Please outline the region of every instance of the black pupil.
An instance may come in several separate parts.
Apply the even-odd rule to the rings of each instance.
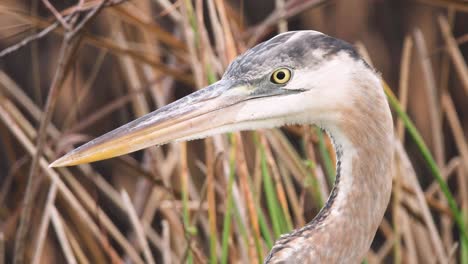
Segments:
[[[276,76],[278,80],[283,80],[286,76],[286,75],[283,71],[279,71],[281,72],[278,72]]]

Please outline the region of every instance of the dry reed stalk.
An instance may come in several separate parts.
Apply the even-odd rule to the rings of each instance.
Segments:
[[[303,210],[300,204],[298,196],[295,191],[294,186],[289,173],[286,168],[284,168],[280,163],[279,168],[280,172],[280,176],[281,176],[284,184],[287,195],[291,210],[294,215],[294,219],[295,221],[294,226],[304,226],[306,222],[304,219],[303,214]]]
[[[224,3],[224,1],[220,0],[214,0],[220,21],[221,26],[223,31],[223,35],[226,45],[226,53],[221,55],[221,56],[225,56],[226,60],[228,62],[233,60],[238,54],[238,52],[235,44],[234,43],[234,39],[232,33],[232,32],[228,18],[226,14],[226,9]]]
[[[133,206],[131,201],[130,198],[125,190],[122,190],[121,193],[122,199],[125,207],[126,207],[128,215],[133,226],[135,232],[137,236],[137,239],[142,250],[146,261],[146,263],[153,264],[155,263],[151,251],[149,247],[148,242],[145,238],[144,231],[140,221],[139,220],[134,207]]]
[[[171,238],[172,244],[177,246],[173,247],[173,248],[177,256],[183,257],[185,253],[185,249],[187,248],[187,243],[184,226],[180,216],[180,212],[176,212],[172,210],[164,209],[160,210],[168,224],[169,224],[172,236]]]
[[[447,50],[451,58],[459,77],[462,82],[466,92],[468,95],[468,67],[465,61],[456,41],[451,32],[449,23],[444,16],[438,16],[438,21],[442,34],[447,46]]]
[[[432,65],[422,32],[418,29],[416,29],[413,35],[414,36],[416,49],[419,56],[423,74],[426,81],[426,86],[425,84],[428,106],[429,116],[432,134],[432,141],[436,160],[439,167],[444,167],[445,156],[442,127],[442,117],[439,97],[439,93],[437,88]],[[442,217],[441,221],[442,223],[442,236],[445,243],[446,249],[448,249],[452,243],[450,220],[443,216]]]
[[[74,255],[69,242],[66,236],[62,222],[63,222],[60,215],[55,207],[56,206],[52,206],[50,210],[51,210],[51,220],[56,234],[58,238],[59,243],[61,247],[67,263],[72,264],[76,264],[78,263]]]
[[[78,91],[77,99],[72,103],[74,103],[68,113],[65,119],[63,127],[68,128],[74,120],[76,120],[78,116],[80,106],[84,100],[88,97],[95,82],[96,78],[97,78],[107,53],[106,51],[100,51],[100,52],[96,59],[95,63],[92,68],[91,72],[86,82],[83,86],[83,88]]]
[[[96,207],[95,203],[92,198],[80,183],[75,179],[71,173],[63,169],[59,169],[64,176],[64,178],[73,190],[75,192],[85,208],[89,211],[97,215],[99,219],[100,225],[106,229],[110,234],[120,245],[129,256],[130,258],[138,263],[142,263],[142,262],[133,246],[125,237],[119,230],[117,227],[101,208]]]
[[[442,173],[443,178],[445,181],[449,181],[453,173],[455,168],[454,166],[459,166],[455,164],[457,162],[455,157],[454,159],[453,157],[452,162],[453,164],[450,163],[450,161],[446,167],[446,171],[443,175]],[[426,196],[431,197],[435,196],[440,190],[440,189],[437,183],[436,182],[432,182],[426,189]]]
[[[152,35],[146,27],[142,27],[142,39],[143,47],[148,54],[154,54],[150,56],[152,56],[154,60],[160,60],[161,62],[163,56],[167,53],[164,49],[159,43],[156,36]],[[154,82],[150,84],[150,91],[153,100],[156,107],[160,107],[166,104],[166,99],[162,92],[163,92],[160,82]],[[144,82],[148,82],[148,80],[156,80],[163,79],[166,75],[148,65],[141,65],[141,75]],[[141,11],[134,14],[139,17],[141,12],[144,16],[150,18],[147,24],[154,24],[152,21],[152,14],[151,1],[145,1],[143,6],[138,10]],[[154,157],[157,155],[161,155],[162,150],[159,148],[152,148],[151,152],[148,155],[145,166],[150,168],[154,162]],[[176,54],[170,54],[170,58],[174,58],[180,53],[175,49]],[[172,36],[176,38],[178,36]],[[156,154],[157,151],[160,154]],[[176,11],[175,9],[172,11]],[[172,14],[172,12],[168,14]],[[146,184],[143,186],[147,186]],[[183,60],[184,58],[180,59]]]
[[[34,197],[34,191],[33,193],[34,186],[38,180],[33,178],[37,171],[39,160],[41,156],[45,141],[46,130],[50,121],[51,117],[58,95],[60,87],[65,77],[66,72],[65,68],[72,51],[75,49],[77,43],[76,40],[72,42],[72,38],[75,35],[67,35],[70,37],[63,41],[60,52],[58,65],[49,93],[45,108],[44,115],[41,119],[41,123],[38,134],[37,142],[30,169],[23,204],[23,212],[21,216],[16,238],[15,243],[14,263],[23,263],[25,257],[24,255],[27,231],[31,216],[32,204]]]
[[[8,102],[5,106],[13,117],[24,127],[22,127],[27,133],[29,138],[33,139],[36,137],[36,133],[26,120],[17,109],[15,109],[13,105]],[[41,243],[47,227],[48,222],[48,218],[44,218],[45,221],[42,222],[40,230],[41,230],[39,237],[39,243],[37,247],[36,246],[36,251],[35,255],[36,257],[42,248]],[[66,176],[73,181],[75,186],[80,184],[76,181],[74,179],[66,169],[62,169],[62,173]],[[49,158],[53,157],[51,150],[45,147],[44,152]],[[91,167],[88,165],[82,165],[78,168],[87,167]],[[115,204],[119,205],[122,203],[118,200]],[[54,201],[49,199],[47,204],[51,204],[49,203]],[[34,260],[35,261],[39,259],[37,256]],[[93,179],[100,176],[96,175]],[[115,255],[113,252],[111,255]]]
[[[206,85],[217,80],[217,76],[221,76],[228,65],[229,62],[223,61],[221,57],[215,55],[215,51],[210,42],[209,34],[208,30],[205,25],[206,23],[204,17],[202,0],[197,0],[196,12],[197,24],[202,26],[198,27],[199,31],[199,53],[201,54],[200,58],[202,65],[205,65],[204,73],[206,81]]]
[[[287,31],[288,29],[288,24],[286,19],[284,18],[285,14],[285,1],[283,0],[275,0],[275,7],[279,14],[279,17],[281,17],[278,22],[278,32],[282,33]]]
[[[393,178],[393,185],[391,205],[392,211],[392,217],[394,232],[394,259],[395,257],[394,263],[400,263],[402,259],[402,235],[403,231],[401,227],[402,218],[401,213],[402,215],[401,199],[402,201],[401,180],[402,174],[400,162],[399,158],[395,158],[394,161],[392,170]],[[399,138],[402,140],[402,137]]]
[[[66,221],[63,222],[64,226],[64,230],[67,237],[69,241],[71,247],[74,253],[78,263],[84,264],[88,264],[91,263],[88,258],[88,257],[83,250],[79,242],[68,226]]]
[[[62,181],[58,175],[55,171],[48,167],[49,162],[43,158],[39,158],[39,165],[40,167],[50,179],[52,183],[57,185],[58,189],[65,199],[75,210],[80,216],[83,221],[87,222],[87,226],[99,240],[104,241],[102,237],[99,233],[99,229],[94,223],[81,205],[78,201]],[[17,124],[14,121],[6,110],[0,105],[0,118],[4,122],[9,124],[9,129],[16,137],[30,155],[34,155],[35,151],[34,145],[32,143]],[[134,254],[136,263],[143,263],[136,261],[139,257]],[[1,98],[3,102],[1,105],[5,105],[5,100]],[[115,258],[116,256],[112,257]]]
[[[175,256],[172,252],[170,245],[170,229],[167,223],[167,221],[163,220],[161,224],[162,226],[162,237],[163,242],[162,251],[165,256],[164,261],[165,259],[165,264],[168,264],[175,263],[171,261],[173,260],[177,262],[177,256]]]
[[[432,245],[431,238],[424,226],[414,218],[410,219],[411,231],[416,239],[416,252],[418,252],[418,262],[429,263],[433,262],[435,260],[436,264],[438,262],[437,257],[437,253],[433,251],[428,251],[428,249],[433,249]]]
[[[386,218],[384,218],[381,223],[379,227],[379,231],[386,237],[386,241],[393,241],[394,239],[394,234],[393,229],[389,222],[388,222]]]
[[[81,248],[77,250],[72,241],[75,235],[79,242],[79,245],[83,247],[83,250],[86,250],[86,259],[88,258],[94,260],[92,261],[102,263],[111,261],[115,263],[121,263],[122,259],[114,248],[110,244],[107,235],[104,230],[102,240],[96,239],[96,237],[83,221],[80,218],[73,208],[68,207],[66,203],[61,199],[58,200],[62,215],[66,216],[65,220],[68,237],[76,255],[77,259],[81,259],[80,254]],[[97,222],[98,226],[101,223]]]
[[[170,239],[167,235],[169,231],[169,227],[168,226],[167,221],[164,220],[162,223],[163,229],[163,237],[160,237],[158,233],[147,224],[144,224],[144,229],[145,233],[149,240],[155,247],[160,249],[163,256],[163,263],[168,263],[166,264],[175,263],[171,261],[174,261],[178,263],[180,262],[180,261],[175,253],[171,250],[170,243]]]
[[[460,201],[461,201],[461,207],[465,217],[468,213],[468,205],[466,201],[468,197],[468,185],[467,181],[463,179],[463,175],[465,175],[468,171],[468,144],[465,136],[453,102],[450,96],[446,92],[442,96],[442,105],[450,126],[455,139],[456,144],[462,160],[461,164],[464,165],[464,170],[460,164],[457,177]]]
[[[78,201],[64,184],[58,176],[52,169],[48,168],[48,163],[41,157],[41,168],[47,167],[46,168],[47,175],[52,179],[51,184],[57,184],[57,186],[66,199],[74,208],[83,220],[87,222],[89,227],[94,234],[96,236],[103,242],[102,238],[99,234],[98,228],[92,221],[83,209]],[[21,117],[18,111],[11,113],[16,108],[9,102],[4,100],[4,113],[3,118],[5,122],[14,122],[11,116],[14,116],[20,120],[22,128],[15,126],[11,128],[20,141],[28,151],[33,151],[30,145],[30,141],[24,133],[19,129],[25,129],[28,133],[30,138],[35,138],[37,134],[31,128],[25,119]],[[65,176],[64,179],[68,181],[70,185],[79,196],[87,207],[92,211],[96,209],[93,200],[67,169],[62,168],[58,170]],[[131,254],[133,259],[138,260],[138,256],[134,252],[130,245],[120,233],[116,227],[112,223],[110,219],[104,213],[98,212],[104,225],[109,228],[109,232],[113,235],[116,241],[120,242],[122,247]],[[45,154],[50,153],[46,147]],[[8,123],[12,125],[16,123]]]
[[[41,256],[44,245],[51,216],[54,205],[57,192],[57,187],[53,182],[50,186],[44,210],[39,229],[39,232],[36,240],[34,253],[32,259],[32,264],[37,264],[41,260]]]
[[[180,153],[179,174],[181,185],[180,190],[184,196],[182,197],[182,201],[185,205],[190,201],[189,192],[189,176],[187,160],[187,142],[180,142]],[[188,210],[185,208],[183,208],[183,221],[185,237],[187,243],[184,256],[183,261],[185,262],[187,261],[192,262],[191,241],[191,230],[192,226],[190,226],[190,216]]]
[[[409,72],[411,61],[413,42],[410,36],[406,36],[404,40],[403,46],[403,50],[401,59],[400,64],[399,90],[399,99],[401,104],[404,111],[406,111],[408,102],[408,92],[409,76]],[[396,130],[398,137],[403,144],[405,141],[404,132],[404,125],[402,121],[398,119],[396,127]]]
[[[269,167],[273,177],[274,185],[277,196],[284,215],[289,223],[292,223],[292,221],[289,208],[288,203],[283,185],[281,179],[280,173],[273,156],[272,151],[269,145],[265,136],[264,135],[260,135],[261,142],[265,149],[265,154],[267,163]]]
[[[442,128],[442,122],[440,112],[440,103],[438,100],[438,92],[432,66],[424,37],[420,29],[414,29],[413,36],[416,50],[419,56],[419,59],[425,80],[425,84],[428,108],[431,129],[432,143],[436,160],[439,167],[443,167],[445,158]]]
[[[76,12],[84,12],[89,11],[96,8],[97,6],[101,5],[103,1],[101,0],[87,0],[89,1],[83,0],[78,0],[78,3],[64,10],[60,13],[64,16],[69,15]],[[109,0],[104,3],[104,7],[108,7],[117,6],[121,4],[126,2],[128,0]]]
[[[28,177],[28,181],[26,187],[25,196],[23,202],[23,212],[22,212],[15,242],[15,246],[14,263],[23,263],[24,261],[25,241],[29,224],[32,208],[32,204],[34,197],[33,189],[36,183],[33,178],[37,171],[39,162],[45,141],[46,130],[51,119],[60,90],[60,88],[67,75],[69,60],[71,58],[78,47],[80,42],[80,38],[78,34],[86,23],[98,13],[106,2],[106,0],[103,0],[101,4],[91,11],[79,22],[73,20],[74,26],[65,34],[59,54],[58,65],[51,84],[45,107],[44,114],[41,120],[37,138],[36,148],[31,165]]]
[[[252,232],[256,237],[260,237],[260,229],[258,223],[258,217],[251,191],[249,187],[249,172],[247,166],[245,154],[245,150],[243,146],[243,142],[242,138],[241,133],[235,133],[234,135],[236,143],[236,151],[237,149],[236,158],[237,158],[236,163],[238,170],[237,169],[239,180],[240,189],[243,198],[243,202],[246,206],[246,211],[242,213],[248,215],[250,224],[246,226],[247,235],[249,239],[248,243],[248,259],[258,259],[256,255],[254,242],[252,238]]]
[[[146,100],[145,94],[138,92],[146,81],[141,76],[146,73],[144,69],[148,65],[139,65],[129,56],[125,56],[119,59],[127,80],[129,88],[129,93],[134,93],[135,95],[132,99],[132,106],[134,114],[138,117],[142,116],[150,112],[150,108]],[[139,178],[136,183],[135,210],[139,211],[144,210],[144,204],[149,192],[151,188],[146,180]],[[132,5],[124,5],[116,9],[120,12],[116,12],[124,15],[122,17],[129,18],[132,22],[139,21],[140,18],[145,19],[146,14],[133,7]],[[131,45],[129,41],[131,37],[125,33],[122,21],[119,23],[114,23],[114,28],[116,32],[118,42],[123,47],[129,49],[130,45]],[[157,150],[150,148],[145,155],[146,160],[151,160]],[[144,36],[147,36],[149,32],[148,26],[141,26]],[[141,242],[141,236],[137,231],[136,236]],[[151,56],[153,60],[157,60],[156,56]],[[147,259],[149,254],[145,253]],[[133,237],[132,233],[129,237]]]
[[[398,188],[395,195],[396,196],[392,202],[394,203],[394,213],[395,225],[400,224],[401,230],[401,237],[405,243],[406,247],[402,247],[397,240],[397,245],[396,250],[401,249],[401,253],[397,252],[395,255],[396,261],[400,258],[408,259],[409,263],[417,263],[417,253],[415,245],[415,240],[413,236],[410,228],[410,224],[409,220],[408,215],[404,209],[401,205],[404,198],[403,194],[400,189],[401,188],[402,176],[405,170],[402,165],[400,157],[397,155],[395,155],[395,167],[394,169],[396,174],[395,179],[395,183],[394,187]],[[399,233],[400,228],[396,228],[395,233],[395,239],[399,239],[400,231]],[[405,258],[403,256],[406,251],[407,257]]]
[[[172,3],[168,0],[158,0],[156,1],[163,9],[163,10],[160,14],[160,16],[165,16],[166,14],[171,17],[172,20],[176,23],[181,21],[182,17],[181,13],[179,12],[177,8],[180,3],[180,1],[175,2],[177,3]]]
[[[468,144],[465,136],[463,130],[461,122],[458,116],[452,99],[450,95],[445,92],[442,96],[442,106],[445,113],[452,132],[459,152],[461,155],[463,161],[462,163],[466,171],[468,172]]]
[[[20,42],[15,45],[11,46],[0,51],[0,57],[3,57],[7,55],[16,51],[32,42],[40,39],[48,35],[52,32],[58,27],[59,23],[57,22],[45,27],[41,32],[37,33],[25,38]]]
[[[227,65],[229,62],[224,55],[225,53],[226,55],[226,43],[223,32],[223,29],[220,22],[220,19],[216,10],[215,3],[214,1],[207,1],[208,14],[211,21],[211,24],[213,28],[215,43],[215,48],[223,65]]]
[[[261,174],[262,174],[261,167],[261,160],[260,158],[256,158],[255,160],[255,164],[253,165],[252,182],[252,192],[253,194],[257,194],[261,193],[263,177],[262,179]],[[260,204],[261,199],[261,195],[254,195],[254,200],[256,204]],[[256,148],[255,153],[255,157],[260,157],[261,154],[260,155],[261,151],[260,148]]]
[[[57,10],[48,0],[41,0],[44,4],[50,11],[55,17],[59,23],[60,23],[63,28],[69,31],[71,30],[71,26]]]
[[[465,219],[468,219],[468,182],[466,178],[467,170],[464,170],[462,166],[458,166],[457,175],[457,180],[460,187],[459,188],[459,194],[461,206]]]
[[[304,139],[308,147],[306,148],[309,159],[313,164],[310,165],[310,169],[313,179],[318,182],[318,190],[320,194],[320,201],[319,206],[325,203],[327,197],[330,193],[330,186],[328,180],[324,172],[322,165],[320,165],[316,157],[314,144],[318,143],[317,133],[312,134],[311,127],[307,126],[304,129],[304,133],[306,136]]]
[[[145,207],[142,214],[142,221],[147,223],[151,222],[157,209],[158,209],[164,200],[168,198],[173,199],[173,195],[171,192],[171,184],[169,178],[175,170],[177,165],[178,159],[178,152],[174,144],[170,144],[170,147],[167,153],[166,157],[163,157],[161,152],[157,151],[154,153],[156,158],[161,161],[161,166],[156,166],[153,171],[157,174],[163,179],[162,184],[158,185],[154,185],[149,196]],[[144,173],[141,170],[140,173]]]
[[[17,161],[12,164],[11,168],[6,175],[1,189],[0,192],[0,204],[6,204],[6,198],[8,197],[8,193],[12,185],[14,176],[30,161],[27,156],[23,156],[23,157],[18,159]],[[7,145],[9,146],[5,146],[6,153],[11,157],[7,158],[12,161],[15,160],[12,149],[13,149],[11,145]],[[8,132],[6,128],[5,129],[0,129],[0,135],[4,138],[9,138],[5,134],[9,133]],[[3,123],[1,126],[3,127]]]
[[[79,166],[78,165],[78,170],[95,185],[102,194],[111,201],[116,208],[121,210],[121,212],[126,212],[126,210],[121,199],[121,197],[116,189],[106,181],[102,175],[92,169],[92,167],[88,164],[84,164]],[[79,181],[76,181],[74,177],[67,172],[65,175],[67,178],[71,179],[70,183],[74,185],[79,185]]]
[[[86,129],[94,125],[99,121],[103,120],[109,116],[112,112],[116,111],[124,106],[129,103],[135,94],[136,93],[132,93],[121,97],[98,109],[93,113],[82,119],[74,125],[70,127],[66,132],[70,134],[77,133]]]
[[[15,99],[15,101],[30,113],[33,118],[37,121],[41,119],[42,111],[36,105],[17,84],[15,81],[14,81],[7,75],[2,71],[0,71],[0,87],[2,87],[5,92],[5,95],[9,96]],[[58,138],[60,132],[53,126],[49,125],[47,129],[49,134],[54,138]]]
[[[384,261],[384,260],[391,251],[394,245],[394,243],[393,239],[387,239],[385,242],[379,249],[373,257],[373,263],[383,263]],[[371,251],[372,253],[372,250]]]
[[[182,41],[175,37],[169,32],[162,28],[156,23],[153,23],[150,15],[146,15],[142,12],[129,4],[117,6],[110,10],[116,13],[116,15],[124,21],[133,24],[139,28],[142,28],[164,44],[176,50],[186,51],[186,47]],[[183,58],[183,54],[179,57]]]
[[[392,220],[394,224],[394,231],[395,235],[394,244],[394,263],[400,263],[402,259],[402,231],[400,227],[401,219],[401,180],[402,174],[400,168],[399,159],[394,159],[393,171],[394,179],[392,205]],[[412,40],[410,36],[405,36],[402,55],[400,63],[399,92],[399,99],[404,111],[407,109],[408,97],[409,69],[411,62],[411,56],[413,44]],[[398,120],[396,126],[396,133],[400,141],[404,144],[405,140],[405,130],[402,120]]]
[[[252,46],[256,43],[267,34],[273,25],[276,25],[279,19],[286,19],[296,15],[307,10],[321,6],[323,4],[328,2],[324,0],[307,0],[305,1],[297,0],[295,1],[288,1],[285,7],[286,12],[282,13],[277,10],[272,12],[268,17],[263,20],[259,25],[253,26],[253,29],[250,29],[249,36],[250,38],[247,42],[248,46]]]
[[[450,57],[445,51],[442,56],[441,62],[440,77],[440,87],[442,94],[448,91],[449,79],[451,75],[450,74],[451,66],[450,61]],[[453,7],[449,6],[447,12],[447,22],[452,30],[453,26],[455,18],[455,11]],[[459,40],[457,40],[457,43],[460,44]]]
[[[410,264],[417,264],[418,262],[414,236],[413,235],[411,229],[410,221],[408,215],[402,211],[400,215],[401,222],[402,226],[402,236],[403,240],[405,243],[405,252],[401,253],[404,257],[406,251],[406,256],[404,259]]]
[[[265,134],[267,137],[268,141],[271,145],[273,150],[286,165],[296,180],[298,182],[303,185],[306,181],[308,173],[301,159],[285,137],[282,133],[275,129],[271,131],[266,131]],[[323,200],[325,200],[328,194],[321,193]],[[312,191],[309,187],[307,191]],[[315,194],[311,193],[312,197]]]
[[[214,149],[212,139],[205,139],[205,147],[206,171],[207,192],[208,214],[209,228],[209,232],[210,236],[214,237],[214,241],[210,237],[210,258],[217,258],[218,247],[217,224],[216,205],[215,182],[215,170],[214,168],[215,164]],[[253,231],[256,231],[255,226]]]
[[[195,35],[195,31],[190,24],[188,19],[193,16],[192,9],[193,11],[193,6],[187,2],[185,0],[181,7],[184,15],[182,20],[183,24],[183,32],[186,44],[188,48],[190,65],[194,76],[195,82],[197,89],[202,88],[204,83],[203,79],[203,72],[204,66],[200,65],[200,61],[197,55],[196,48]]]
[[[154,60],[150,57],[139,51],[119,46],[112,40],[106,38],[93,36],[85,35],[83,42],[97,47],[103,49],[107,50],[111,53],[118,56],[123,55],[129,55],[134,59],[143,62],[160,71],[165,74],[172,76],[176,79],[186,84],[193,85],[192,77],[184,73],[180,70],[173,67],[169,67],[164,64],[158,60]]]
[[[154,215],[156,211],[168,196],[171,196],[170,192],[158,186],[154,186],[148,198],[146,206],[143,211],[142,217],[142,221],[147,223],[151,222],[154,217]]]
[[[189,192],[195,201],[192,201],[193,207],[190,202],[186,203],[187,204],[182,203],[182,209],[186,209],[190,215],[192,209],[194,211],[189,226],[193,227],[202,226],[196,231],[205,234],[209,234],[209,225],[207,220],[203,217],[202,217],[207,209],[207,204],[203,202],[206,200],[206,181],[201,188],[200,194],[197,191],[197,189],[191,177],[189,177]],[[191,236],[189,239],[189,243],[192,251],[194,254],[194,261],[197,263],[206,263],[207,259],[202,249],[201,249],[196,236]]]
[[[119,60],[125,74],[125,78],[129,84],[127,86],[130,92],[134,92],[138,91],[140,87],[143,87],[142,81],[140,80],[138,72],[137,67],[132,59],[128,56],[120,56]],[[132,105],[133,111],[138,118],[150,112],[144,95],[140,93],[136,93],[132,99]],[[127,36],[125,34],[121,29],[121,24],[114,24],[115,37],[118,44],[124,48],[128,48]]]
[[[112,40],[105,38],[92,35],[86,32],[82,32],[83,42],[84,44],[88,44],[108,51],[113,54],[118,55],[128,55],[137,60],[148,64],[164,73],[168,74],[185,83],[192,84],[193,82],[190,76],[186,76],[180,71],[173,68],[169,68],[164,64],[159,61],[155,61],[139,51],[118,46]],[[12,13],[27,23],[31,24],[31,26],[36,26],[44,29],[37,34],[26,38],[19,43],[0,52],[0,57],[13,52],[32,42],[44,37],[51,33],[55,33],[62,36],[66,34],[62,29],[57,29],[59,24],[58,22],[51,24],[47,21],[21,14],[22,13]],[[184,56],[178,53],[181,52],[175,52],[178,58],[184,60]],[[173,44],[169,40],[167,44]],[[0,12],[4,11],[0,7]],[[164,42],[164,39],[160,40]]]
[[[396,154],[401,157],[402,165],[405,169],[407,176],[407,178],[413,187],[421,212],[423,218],[427,226],[429,235],[437,257],[439,262],[445,262],[447,259],[442,243],[435,224],[433,219],[431,216],[430,211],[424,197],[424,194],[419,184],[415,173],[405,151],[403,149],[399,141],[395,140]]]
[[[39,107],[43,105],[42,93],[40,84],[41,82],[39,50],[38,43],[34,41],[31,44],[30,50],[31,54],[32,78],[33,76],[34,100],[38,103]],[[35,17],[38,16],[38,7],[39,1],[33,1],[31,5],[30,10],[31,15]],[[32,35],[36,35],[38,29],[34,28],[30,30]]]

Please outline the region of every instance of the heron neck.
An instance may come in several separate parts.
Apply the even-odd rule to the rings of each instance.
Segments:
[[[328,248],[333,249],[335,257],[342,255],[336,260],[348,258],[347,264],[360,261],[368,251],[386,210],[391,192],[391,175],[390,171],[391,157],[391,143],[383,138],[379,139],[374,135],[362,135],[360,139],[352,138],[353,129],[345,130],[338,128],[328,131],[334,143],[337,158],[335,183],[326,204],[315,218],[308,225],[316,242],[320,241],[323,246],[325,240],[329,243]]]
[[[337,173],[334,187],[325,205],[316,217],[304,227],[282,237],[277,241],[265,263],[281,263],[281,260],[292,260],[296,259],[301,263],[330,263],[359,263],[364,258],[368,251],[387,207],[391,191],[391,175],[393,128],[391,116],[385,97],[381,96],[371,104],[360,104],[345,112],[344,118],[336,124],[324,127],[332,138],[337,156]],[[368,120],[364,124],[361,120]]]
[[[393,128],[390,115],[385,105],[380,107],[382,113],[381,118],[374,118],[368,117],[364,119],[361,115],[372,115],[363,109],[357,112],[349,112],[343,122],[335,126],[326,128],[334,144],[337,158],[337,172],[334,186],[325,206],[319,213],[305,228],[309,228],[310,245],[320,245],[319,258],[323,258],[323,262],[330,263],[359,263],[366,255],[384,215],[391,193],[391,174],[390,170],[392,155],[392,134]],[[370,120],[363,125],[361,120]]]

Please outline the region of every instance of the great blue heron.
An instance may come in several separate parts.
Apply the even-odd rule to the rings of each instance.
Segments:
[[[288,124],[315,124],[327,131],[332,139],[337,156],[337,173],[334,187],[325,206],[313,220],[303,227],[279,237],[264,263],[359,263],[368,251],[377,229],[382,219],[390,197],[392,183],[391,176],[393,126],[391,114],[378,73],[366,63],[348,43],[315,31],[297,31],[284,33],[254,47],[233,61],[220,81],[114,130],[72,151],[56,161],[51,166],[66,166],[95,161],[128,153],[150,146],[176,141],[197,139],[224,132],[276,127]]]

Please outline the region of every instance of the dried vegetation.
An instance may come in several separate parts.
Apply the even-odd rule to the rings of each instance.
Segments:
[[[59,156],[92,138],[215,81],[234,57],[261,40],[287,29],[316,29],[354,43],[359,50],[382,74],[394,113],[396,130],[393,195],[388,210],[366,259],[367,263],[468,263],[468,243],[466,229],[468,218],[468,82],[467,53],[468,3],[456,0],[383,1],[349,0],[301,0],[251,1],[195,0],[89,0],[59,1],[39,0],[25,1],[7,0],[0,3],[0,263],[109,263],[260,263],[278,236],[311,220],[324,203],[333,184],[334,156],[329,139],[318,129],[308,126],[295,126],[264,131],[235,133],[192,142],[172,144],[93,164],[67,168],[51,169],[47,165]]]

